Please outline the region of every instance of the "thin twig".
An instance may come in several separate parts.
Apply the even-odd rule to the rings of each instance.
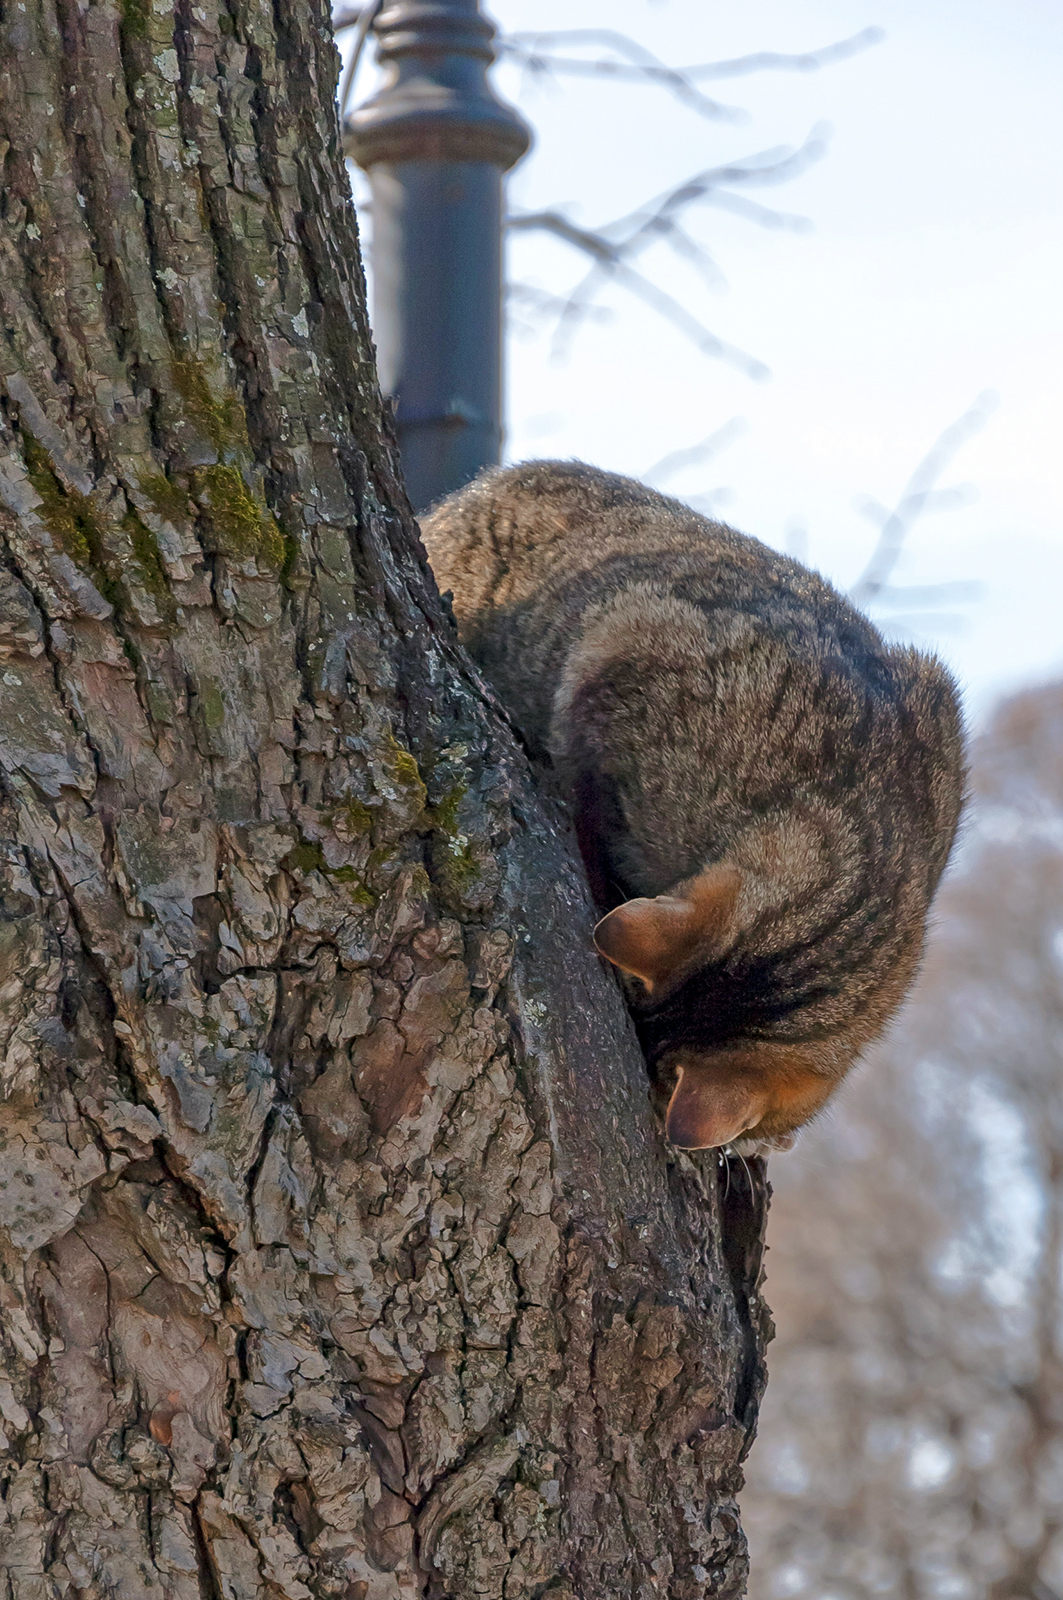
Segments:
[[[743,57],[680,68],[670,67],[629,37],[609,29],[558,30],[515,33],[501,41],[500,52],[539,76],[552,73],[658,84],[704,117],[734,121],[745,120],[746,114],[739,108],[722,104],[706,96],[697,86],[697,80],[731,78],[765,70],[810,72],[847,58],[881,41],[885,36],[883,29],[872,27],[818,50],[796,54],[762,51]],[[557,54],[556,46],[596,46],[615,52],[621,59]]]
[[[634,211],[592,230],[577,226],[558,208],[508,217],[507,226],[514,231],[546,231],[590,259],[591,267],[566,298],[539,296],[539,309],[554,311],[557,321],[551,346],[555,359],[561,357],[575,328],[593,314],[593,295],[610,279],[640,299],[690,339],[703,354],[729,362],[756,380],[771,376],[767,365],[715,335],[680,303],[631,264],[651,244],[662,242],[698,272],[711,290],[724,289],[727,281],[707,249],[682,226],[682,215],[693,205],[704,204],[731,211],[766,228],[805,231],[809,220],[764,206],[733,190],[781,183],[793,178],[824,153],[828,129],[817,126],[799,149],[775,148],[697,174]],[[809,71],[876,43],[882,31],[870,29],[817,51],[792,56],[771,52],[683,69],[669,67],[636,41],[607,28],[514,34],[500,41],[502,52],[538,71],[554,64],[561,70],[614,72],[662,83],[705,115],[734,117],[734,110],[710,101],[694,86],[693,77],[724,76],[769,69]],[[334,30],[358,29],[340,92],[340,114],[344,115],[363,48],[383,0],[374,0],[368,5],[342,8],[333,18]],[[557,44],[605,47],[624,59],[604,62],[582,58],[544,55],[544,48]],[[525,289],[523,297],[530,302],[534,291]]]
[[[667,88],[676,98],[703,116],[716,120],[743,121],[747,115],[741,108],[723,105],[702,93],[682,69],[671,68],[635,41],[611,30],[587,29],[544,34],[516,34],[501,40],[500,52],[539,76],[555,71],[573,75],[607,77],[656,83]],[[571,44],[593,43],[616,51],[628,58],[626,62],[558,56],[545,53],[538,41],[561,40]]]
[[[567,299],[559,315],[554,354],[560,354],[563,335],[574,320],[586,315],[590,294],[600,278],[611,278],[647,304],[682,332],[706,355],[727,361],[757,380],[770,377],[770,369],[763,363],[713,334],[678,301],[628,264],[624,258],[625,247],[614,246],[600,234],[581,229],[557,212],[541,212],[510,218],[509,226],[518,231],[535,230],[548,232],[579,249],[592,259],[594,266]]]
[[[341,122],[344,116],[359,64],[370,30],[383,5],[383,0],[373,0],[354,15],[352,24],[356,29],[352,50],[343,78],[338,96],[339,114]]]
[[[879,525],[879,536],[865,569],[850,590],[850,600],[864,606],[876,601],[883,592],[899,559],[907,533],[920,516],[934,510],[946,509],[969,501],[969,489],[934,491],[937,481],[965,443],[982,429],[1000,400],[993,391],[984,391],[966,412],[944,431],[914,471],[894,508],[890,510],[863,496],[855,503],[856,508]]]
[[[684,68],[687,75],[694,78],[728,78],[766,70],[810,72],[849,58],[883,41],[886,36],[885,29],[877,26],[870,26],[849,37],[814,51],[794,54],[766,51],[758,52],[742,57]]]
[[[333,14],[332,19],[333,32],[337,34],[356,25],[362,17],[364,7],[344,7]]]
[[[615,281],[648,304],[693,342],[705,354],[730,362],[755,379],[769,377],[769,369],[757,359],[719,339],[677,301],[631,265],[631,261],[656,242],[664,242],[682,258],[692,263],[714,288],[723,278],[711,256],[679,223],[684,212],[698,204],[716,204],[739,210],[762,226],[803,227],[804,219],[788,217],[727,191],[737,186],[766,186],[788,181],[821,157],[826,148],[827,130],[819,125],[799,149],[775,148],[696,174],[624,216],[593,229],[579,226],[558,209],[510,215],[506,224],[512,231],[545,231],[583,254],[593,264],[559,309],[553,354],[561,355],[570,331],[586,314],[593,295],[607,279]]]
[[[748,430],[747,420],[736,415],[696,445],[670,452],[655,463],[641,475],[643,481],[651,484],[674,475],[690,466],[703,464],[713,459]]]
[[[505,284],[506,305],[510,328],[514,328],[515,318],[522,317],[520,330],[530,335],[536,330],[536,317],[547,316],[562,317],[568,308],[568,298],[553,294],[536,286],[511,280]],[[582,307],[579,314],[584,320],[605,323],[611,322],[615,316],[613,309],[605,306],[589,304]]]
[[[522,301],[535,310],[559,315],[564,312],[568,304],[568,297],[558,295],[534,285],[510,280],[505,286],[505,293],[508,299]],[[615,315],[612,309],[604,306],[590,305],[585,308],[585,314],[589,319],[605,323],[613,320]]]
[[[750,207],[745,214],[763,226],[807,227],[807,220],[753,205],[743,197],[727,192],[734,187],[769,186],[793,180],[825,154],[829,131],[824,125],[817,125],[800,148],[776,147],[693,175],[625,215],[594,229],[581,228],[558,210],[509,215],[506,225],[515,230],[546,229],[602,263],[638,253],[662,237],[669,241],[682,213],[696,204]],[[686,234],[682,235],[688,247],[701,250]]]

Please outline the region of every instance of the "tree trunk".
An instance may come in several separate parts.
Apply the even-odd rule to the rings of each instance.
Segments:
[[[734,1500],[763,1382],[764,1312],[757,1294],[764,1184],[667,1151],[646,1101],[644,1069],[615,983],[591,953],[589,904],[560,809],[538,793],[518,744],[456,643],[417,544],[377,388],[334,108],[335,51],[320,0],[27,0],[0,9],[0,148],[5,164],[0,375],[0,898],[0,1295],[2,1299],[0,1568],[10,1600],[493,1597],[738,1596],[746,1563]]]

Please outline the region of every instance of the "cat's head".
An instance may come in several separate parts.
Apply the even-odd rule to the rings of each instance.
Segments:
[[[846,747],[834,729],[832,762],[824,773],[795,773],[788,803],[778,802],[733,830],[721,845],[721,859],[660,894],[627,900],[602,919],[594,932],[597,949],[623,972],[643,1047],[659,1079],[676,1083],[665,1115],[668,1135],[677,1146],[703,1148],[745,1142],[778,1148],[817,1113],[858,1056],[896,1012],[918,968],[930,902],[952,845],[963,795],[964,769],[959,707],[951,678],[938,661],[914,651],[894,650],[888,656],[894,694],[879,728],[870,713]]]
[[[863,947],[843,958],[812,930],[832,898],[829,883],[814,893],[817,874],[806,859],[805,899],[774,906],[779,882],[728,861],[714,865],[661,896],[628,900],[601,920],[595,929],[595,945],[623,974],[639,1033],[660,1086],[669,1093],[664,1123],[671,1143],[686,1149],[735,1146],[741,1151],[790,1148],[795,1132],[818,1113],[865,1046],[878,1035],[903,998],[918,964],[929,891],[924,885],[907,885],[907,894],[885,906]],[[792,851],[799,846],[803,830],[797,824],[785,831]],[[802,905],[809,923],[802,931]]]

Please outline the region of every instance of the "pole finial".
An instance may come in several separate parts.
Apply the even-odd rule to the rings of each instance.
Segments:
[[[348,154],[364,169],[380,162],[394,163],[408,160],[487,161],[506,171],[527,151],[530,133],[518,113],[495,96],[486,72],[495,58],[495,27],[479,10],[478,0],[392,0],[384,5],[373,26],[380,61],[388,73],[380,91],[346,118],[345,133]]]

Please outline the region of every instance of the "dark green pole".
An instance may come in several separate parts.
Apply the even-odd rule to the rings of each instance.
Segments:
[[[493,25],[480,13],[478,0],[394,0],[384,6],[372,27],[387,75],[382,89],[346,119],[348,151],[369,176],[373,211],[373,325],[383,389],[393,397],[406,483],[415,508],[423,510],[500,459],[502,436],[502,176],[527,150],[531,137],[518,114],[495,97],[486,73],[495,57]]]

